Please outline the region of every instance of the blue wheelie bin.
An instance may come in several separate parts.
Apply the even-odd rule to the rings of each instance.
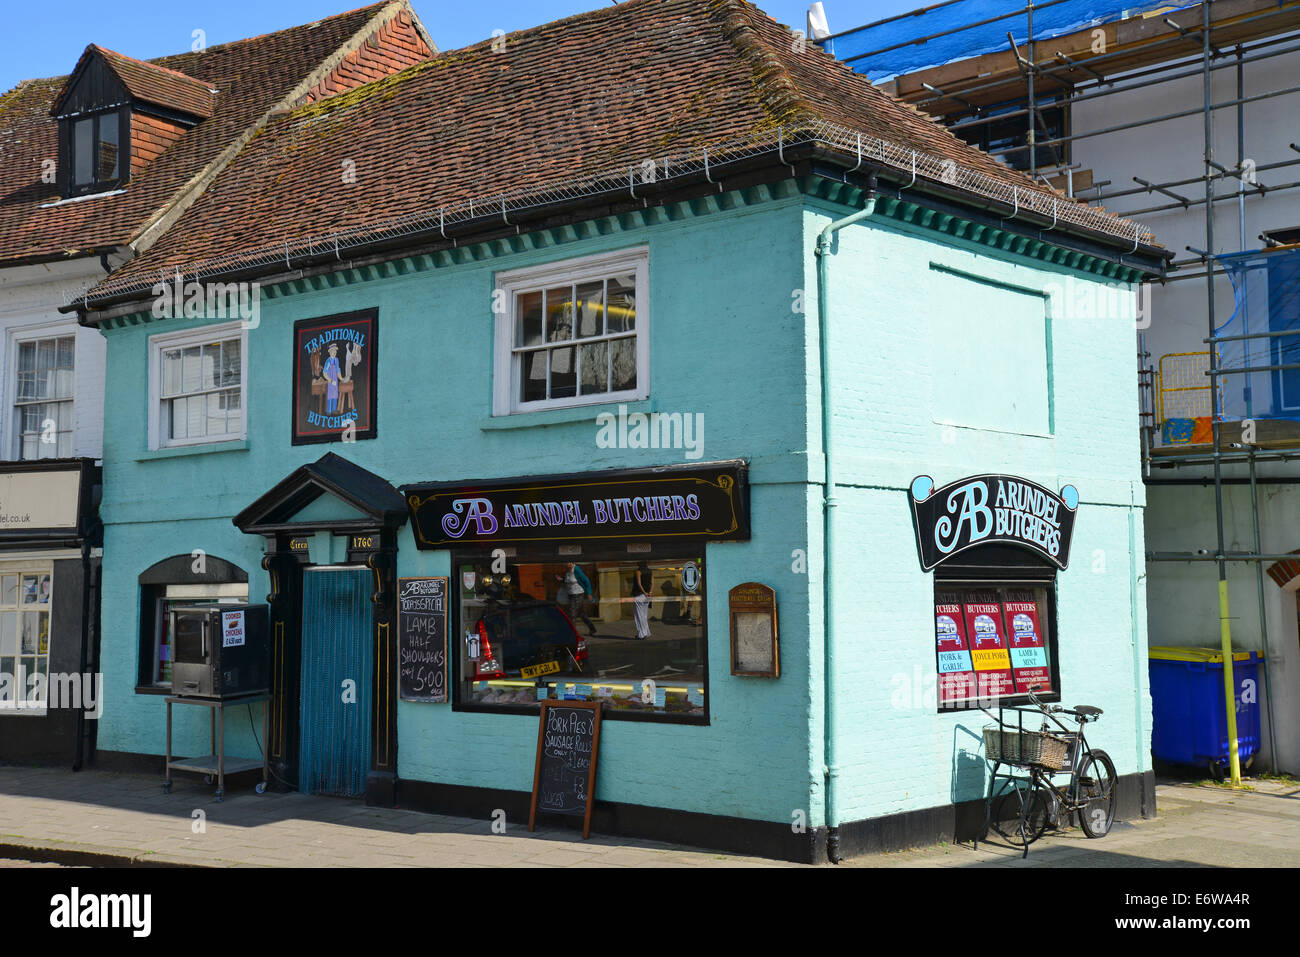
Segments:
[[[1223,653],[1216,648],[1154,646],[1149,648],[1150,691],[1153,707],[1152,751],[1155,758],[1169,763],[1207,768],[1214,777],[1222,777],[1229,764],[1229,748],[1223,679]],[[1259,749],[1261,735],[1259,665],[1260,653],[1233,650],[1233,668],[1239,760],[1243,768],[1250,765]]]

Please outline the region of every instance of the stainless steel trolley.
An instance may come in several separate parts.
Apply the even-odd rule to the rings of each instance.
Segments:
[[[263,775],[262,782],[255,787],[258,794],[265,793],[269,776],[269,763],[266,750],[269,708],[264,709],[262,734],[261,738],[263,755],[261,760],[241,759],[226,759],[224,752],[224,723],[225,711],[228,707],[249,705],[271,699],[269,692],[225,698],[206,698],[167,696],[165,780],[163,784],[164,793],[172,792],[172,770],[188,771],[205,775],[205,783],[211,783],[215,775],[217,786],[215,796],[218,803],[224,799],[224,777],[229,774],[261,768]],[[203,706],[210,708],[210,741],[211,753],[206,756],[172,759],[172,706],[176,703]]]

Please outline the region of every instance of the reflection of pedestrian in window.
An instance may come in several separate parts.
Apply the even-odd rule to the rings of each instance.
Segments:
[[[651,637],[649,624],[650,591],[652,584],[652,575],[646,563],[642,562],[635,569],[633,578],[634,616],[638,639],[647,639]]]
[[[661,614],[660,619],[664,624],[679,624],[682,620],[682,611],[683,605],[679,598],[682,592],[669,580],[665,580],[661,586],[661,591],[666,597]]]
[[[575,622],[581,620],[587,627],[590,635],[596,635],[596,628],[586,613],[586,600],[592,593],[592,587],[589,579],[575,563],[569,562],[566,566],[565,575],[556,575],[556,580],[562,582],[561,595],[566,601],[570,619]]]

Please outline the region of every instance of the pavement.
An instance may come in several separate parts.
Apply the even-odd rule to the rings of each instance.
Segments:
[[[516,867],[795,867],[799,865],[659,842],[594,834],[585,842],[575,830],[541,827],[529,834],[525,822],[505,821],[505,833],[493,833],[493,821],[367,807],[358,801],[288,793],[229,790],[223,803],[215,803],[210,786],[178,777],[171,795],[163,794],[156,776],[95,771],[0,766],[0,868],[42,863],[90,866]],[[1187,782],[1164,782],[1157,785],[1158,818],[1116,824],[1106,839],[1088,840],[1078,828],[1049,834],[1031,846],[1028,859],[1004,842],[950,845],[862,857],[846,862],[847,867],[1227,867],[1242,866],[1293,867],[1300,863],[1300,783],[1253,779],[1254,790],[1237,791]]]
[[[579,831],[541,826],[531,834],[525,822],[505,821],[505,834],[493,833],[493,821],[369,807],[360,801],[271,791],[259,796],[249,788],[228,788],[223,802],[215,803],[212,787],[195,776],[176,776],[171,794],[163,793],[157,776],[89,770],[0,766],[0,858],[98,866],[144,865],[323,867],[792,867],[798,865],[659,842],[594,834],[584,842]]]
[[[1022,860],[1022,851],[994,835],[975,846],[969,843],[867,856],[848,862],[850,866],[922,868],[949,867],[1078,867],[1083,868],[1300,867],[1300,783],[1247,778],[1242,781],[1254,790],[1240,790],[1186,781],[1166,781],[1157,784],[1157,816],[1151,819],[1115,823],[1106,838],[1091,840],[1077,826],[1061,832],[1050,832],[1030,846],[1028,858]]]

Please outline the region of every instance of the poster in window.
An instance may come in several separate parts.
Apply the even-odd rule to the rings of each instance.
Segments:
[[[936,648],[938,667],[938,690],[940,707],[955,705],[977,696],[976,677],[967,640],[962,608],[959,603],[936,602]]]
[[[977,676],[979,697],[995,697],[1013,693],[1014,685],[1010,657],[1006,641],[1001,602],[966,602],[963,607],[967,638],[971,653],[973,668]]]
[[[371,439],[376,436],[377,384],[377,309],[298,321],[294,327],[292,441],[294,445]]]
[[[1037,603],[1030,601],[1008,601],[1004,603],[1005,619],[1009,627],[1009,649],[1016,690],[1021,693],[1033,689],[1039,694],[1052,691],[1050,674]]]

